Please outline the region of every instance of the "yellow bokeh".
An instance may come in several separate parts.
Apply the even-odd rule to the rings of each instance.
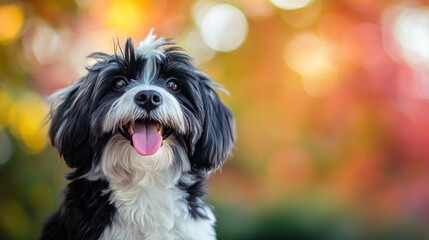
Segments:
[[[332,58],[332,50],[326,42],[318,35],[314,33],[306,32],[297,35],[289,42],[287,42],[284,53],[285,60],[290,67],[292,69],[302,76],[304,88],[309,95],[316,96],[322,96],[330,93],[338,83],[338,72],[337,67]]]
[[[142,4],[137,1],[133,1],[127,0],[125,1],[113,1],[109,7],[107,11],[106,22],[108,26],[116,31],[119,31],[124,33],[129,34],[135,33],[139,31],[146,20],[144,16],[148,16],[146,15],[144,10],[147,8]]]
[[[23,10],[20,6],[15,4],[7,5],[0,6],[0,42],[7,42],[16,38],[20,32],[22,28],[24,21],[24,14]]]
[[[47,106],[45,105],[40,97],[34,94],[29,93],[20,100],[20,101],[14,104],[15,112],[13,120],[10,127],[13,134],[17,136],[22,142],[27,150],[33,153],[40,153],[45,147],[47,143],[47,127],[44,123],[48,110]]]

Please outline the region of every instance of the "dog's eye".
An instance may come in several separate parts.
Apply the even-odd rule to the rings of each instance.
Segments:
[[[113,85],[115,89],[119,89],[118,90],[123,88],[127,85],[127,81],[123,78],[119,78],[115,80],[114,85]]]
[[[172,91],[176,92],[177,91],[179,90],[179,85],[178,87],[177,80],[175,79],[169,79],[166,83],[166,87]]]

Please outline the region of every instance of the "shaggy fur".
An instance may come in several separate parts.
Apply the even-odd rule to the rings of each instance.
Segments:
[[[88,73],[71,86],[52,95],[51,122],[49,133],[52,144],[58,151],[72,171],[66,176],[69,181],[64,193],[64,200],[59,209],[45,224],[41,239],[191,239],[200,240],[216,238],[214,227],[215,218],[211,208],[203,200],[205,193],[205,182],[211,173],[218,169],[230,154],[234,141],[234,121],[232,113],[220,100],[213,88],[219,86],[191,64],[191,58],[178,48],[171,39],[156,38],[152,33],[135,48],[129,38],[123,48],[116,46],[116,54],[95,53],[90,56],[96,59],[96,63],[87,68]],[[162,135],[161,146],[141,147],[134,135],[141,128],[147,129],[147,145],[156,142],[149,134]],[[147,148],[156,152],[142,153],[136,150]]]

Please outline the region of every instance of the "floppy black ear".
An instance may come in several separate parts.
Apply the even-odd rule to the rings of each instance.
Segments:
[[[52,144],[58,151],[70,168],[76,168],[82,171],[82,168],[89,169],[91,166],[91,158],[93,155],[93,150],[89,141],[89,129],[90,121],[89,117],[90,105],[89,107],[90,99],[90,89],[83,87],[84,83],[83,79],[81,79],[73,85],[57,92],[52,95],[50,99],[52,102],[50,114],[50,124],[49,135]]]
[[[199,80],[199,84],[203,106],[203,117],[202,132],[200,137],[195,146],[194,154],[191,158],[191,162],[194,167],[208,171],[215,170],[220,167],[230,154],[235,140],[235,135],[234,131],[235,127],[235,121],[232,113],[221,101],[217,94],[212,87],[218,85],[202,73],[198,73]]]

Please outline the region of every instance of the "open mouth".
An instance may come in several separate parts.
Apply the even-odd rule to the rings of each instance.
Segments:
[[[171,135],[173,131],[171,128],[156,121],[148,120],[137,120],[137,121],[129,123],[119,128],[121,135],[128,139],[135,150],[139,154],[143,156],[149,156],[154,154],[161,148],[163,140],[167,139]]]

